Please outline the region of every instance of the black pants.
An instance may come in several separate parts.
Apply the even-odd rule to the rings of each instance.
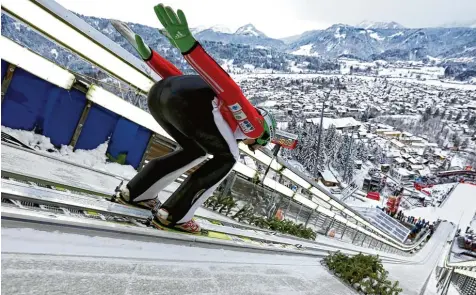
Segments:
[[[148,95],[148,104],[151,114],[167,133],[175,139],[181,147],[181,149],[149,162],[128,184],[131,200],[138,201],[156,198],[158,192],[185,172],[205,159],[206,154],[210,154],[214,157],[207,162],[188,177],[162,206],[170,213],[173,222],[180,223],[189,221],[198,207],[210,196],[222,180],[228,175],[236,161],[230,150],[229,146],[216,125],[212,111],[213,110],[212,101],[215,97],[213,90],[198,76],[174,76],[157,82],[151,89]]]

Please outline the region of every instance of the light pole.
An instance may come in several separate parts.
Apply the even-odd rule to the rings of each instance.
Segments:
[[[351,150],[352,150],[353,138],[354,127],[352,127],[351,130],[351,135],[350,133],[351,139],[350,137],[350,142],[346,158],[345,166],[344,171],[344,180],[348,181],[347,180],[348,176],[347,174],[348,164],[350,156]]]
[[[323,128],[323,119],[324,115],[325,103],[328,99],[332,90],[331,88],[326,94],[326,96],[322,105],[320,120],[319,132],[318,136],[317,151],[317,156],[319,159],[320,152],[321,140]],[[314,167],[314,176],[316,176],[317,175],[318,167],[316,164]]]

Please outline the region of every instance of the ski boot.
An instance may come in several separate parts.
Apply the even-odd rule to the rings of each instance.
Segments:
[[[130,194],[126,184],[124,184],[122,180],[121,182],[116,188],[114,194],[111,198],[111,201],[125,205],[131,206],[138,207],[145,209],[156,211],[160,208],[161,204],[158,198],[140,201],[138,202],[133,202],[130,198]]]
[[[177,224],[169,220],[169,213],[166,209],[162,208],[160,208],[154,215],[154,223],[159,226],[174,229],[180,231],[194,234],[198,234],[202,233],[202,230],[199,224],[193,219],[187,222],[183,223]]]

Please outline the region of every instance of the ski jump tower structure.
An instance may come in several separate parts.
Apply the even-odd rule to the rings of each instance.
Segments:
[[[120,151],[127,151],[126,162],[139,170],[146,160],[154,154],[169,152],[175,148],[175,141],[155,121],[150,114],[130,104],[114,94],[98,86],[84,81],[78,76],[14,42],[1,36],[2,57],[2,124],[18,129],[31,130],[41,121],[43,135],[50,137],[54,145],[64,144],[83,149],[95,148],[110,136],[111,140],[108,152],[115,157]],[[42,0],[4,0],[1,5],[2,11],[32,28],[47,38],[81,57],[86,61],[127,84],[143,97],[160,77],[148,69],[144,63],[54,1]],[[421,245],[407,245],[378,226],[364,213],[355,210],[339,200],[312,180],[295,170],[280,158],[273,159],[271,152],[257,151],[253,153],[244,145],[240,145],[241,152],[266,165],[302,189],[301,193],[292,190],[270,178],[263,178],[263,186],[278,193],[291,202],[300,204],[300,208],[310,212],[307,222],[320,222],[326,229],[338,228],[337,234],[350,236],[353,244],[409,258],[412,252],[421,248]],[[259,172],[238,162],[234,168],[234,174],[250,179],[263,177]],[[474,275],[474,267],[470,270],[464,269],[458,273]],[[18,104],[18,95],[22,95],[23,103]],[[21,87],[28,84],[32,87]]]

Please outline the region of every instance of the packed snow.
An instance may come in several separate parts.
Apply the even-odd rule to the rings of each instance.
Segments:
[[[308,44],[300,47],[296,50],[290,53],[296,55],[313,56],[318,56],[318,53],[311,53],[312,47],[313,49],[313,44]]]
[[[399,36],[403,36],[405,34],[403,32],[400,32],[393,34],[387,37],[391,38]]]
[[[368,32],[370,37],[379,41],[385,40],[385,37],[382,37],[378,35],[379,34],[370,30],[368,31],[366,32]]]
[[[334,38],[341,39],[345,39],[346,35],[344,32],[344,34],[340,34],[339,32],[340,28],[338,28],[334,36],[336,37]]]
[[[155,238],[143,239],[138,240],[129,236],[97,234],[93,236],[82,233],[75,233],[65,228],[55,231],[44,226],[41,230],[26,228],[2,228],[2,291],[8,294],[27,294],[34,290],[39,294],[204,294],[293,294],[303,290],[311,294],[328,294],[335,292],[342,294],[355,294],[352,290],[341,283],[321,265],[318,259],[297,256],[256,253],[180,245],[173,245],[161,242]]]
[[[38,134],[36,134],[32,131],[17,130],[2,126],[2,131],[16,138],[26,145],[27,145],[42,153],[60,158],[82,165],[102,171],[128,178],[132,178],[137,172],[131,165],[123,165],[116,163],[107,162],[106,150],[107,151],[109,142],[107,141],[99,145],[96,149],[90,150],[83,150],[79,149],[75,150],[70,146],[62,145],[58,151],[48,137]]]

